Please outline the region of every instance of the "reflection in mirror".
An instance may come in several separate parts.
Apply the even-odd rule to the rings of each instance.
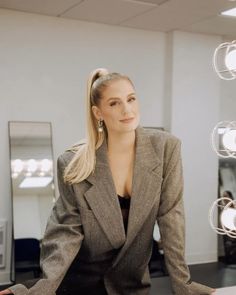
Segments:
[[[33,277],[38,277],[40,274],[39,262],[40,246],[40,242],[43,236],[48,218],[54,202],[55,202],[55,196],[53,174],[53,163],[52,140],[51,124],[46,122],[9,122],[9,132],[10,154],[12,192],[13,217],[14,249],[15,280],[17,281],[17,276],[23,273],[31,272]]]
[[[236,158],[219,158],[219,198],[225,197],[230,199],[235,200],[236,194]],[[218,235],[218,252],[219,260],[225,263],[229,267],[236,268],[236,239],[226,235]],[[219,209],[218,219],[222,218],[220,217],[221,213]]]

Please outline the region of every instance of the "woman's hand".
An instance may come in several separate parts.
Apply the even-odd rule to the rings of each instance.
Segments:
[[[6,290],[0,291],[0,295],[14,294],[8,289],[4,289]]]

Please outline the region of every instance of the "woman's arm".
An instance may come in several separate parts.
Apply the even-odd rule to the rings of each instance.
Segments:
[[[42,244],[40,260],[40,264],[43,274],[43,278],[38,280],[33,286],[31,281],[27,284],[18,284],[11,287],[8,289],[17,295],[37,295],[35,294],[54,295],[58,287],[66,273],[69,267],[79,250],[83,239],[82,228],[81,222],[73,190],[71,186],[64,183],[63,178],[63,174],[66,164],[62,156],[60,156],[57,161],[57,166],[58,184],[60,195],[54,206],[50,217],[48,221]]]
[[[175,295],[190,295],[211,294],[215,290],[208,287],[191,281],[189,269],[185,261],[185,224],[183,200],[183,176],[181,156],[181,142],[176,137],[174,143],[172,137],[172,143],[167,144],[165,158],[167,158],[166,163],[164,163],[164,171],[160,205],[158,213],[157,220],[160,230],[166,264],[168,270],[170,275],[173,290]]]

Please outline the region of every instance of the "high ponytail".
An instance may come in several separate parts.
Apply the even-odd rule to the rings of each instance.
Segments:
[[[75,153],[75,154],[71,161],[65,169],[64,176],[64,181],[69,184],[79,183],[80,182],[87,178],[90,174],[94,172],[96,163],[96,150],[102,145],[104,138],[108,135],[106,127],[104,123],[104,132],[98,132],[98,124],[96,119],[92,111],[92,106],[98,106],[100,101],[102,97],[102,93],[111,82],[115,80],[126,79],[133,85],[131,81],[127,76],[116,73],[109,73],[107,69],[103,68],[98,68],[91,72],[88,79],[87,84],[86,107],[86,139],[82,140],[67,150]]]

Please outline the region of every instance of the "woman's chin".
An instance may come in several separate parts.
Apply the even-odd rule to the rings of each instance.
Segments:
[[[132,124],[130,124],[122,127],[121,130],[127,132],[135,131],[136,127],[137,129],[138,124],[134,123]]]

